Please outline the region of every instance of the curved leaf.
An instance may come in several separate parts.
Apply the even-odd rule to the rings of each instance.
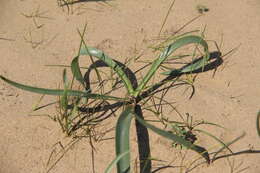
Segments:
[[[0,75],[0,79],[4,80],[6,82],[11,85],[20,89],[36,93],[40,94],[53,95],[62,95],[64,94],[64,90],[56,89],[49,89],[34,87],[26,85],[21,84],[10,80]],[[96,99],[111,100],[122,101],[126,100],[124,98],[120,98],[116,97],[103,95],[97,94],[91,94],[84,92],[76,90],[67,90],[67,96],[77,96],[89,98]]]
[[[77,56],[72,60],[71,65],[71,70],[73,75],[76,79],[77,80],[84,86],[82,87],[85,87],[84,80],[84,79],[80,70],[79,64],[78,59],[79,61],[79,56]]]
[[[126,152],[130,150],[129,137],[129,133],[132,117],[133,119],[134,111],[134,107],[130,105],[131,106],[127,106],[126,108],[121,114],[117,122],[116,129],[116,153],[117,157],[121,154]],[[130,173],[130,153],[128,153],[118,161],[117,168],[117,173]]]
[[[133,87],[129,79],[125,73],[122,69],[113,59],[108,56],[104,54],[104,52],[98,49],[90,47],[84,46],[82,48],[81,46],[80,53],[78,54],[82,55],[86,55],[93,56],[103,61],[104,62],[112,69],[116,72],[123,82],[128,91],[129,94],[132,94],[133,92]]]
[[[189,149],[193,150],[203,156],[207,163],[210,163],[210,158],[207,150],[204,148],[197,145],[195,145],[181,137],[169,132],[165,131],[154,126],[148,123],[137,116],[135,116],[136,118],[141,124],[150,129],[157,134],[174,141],[179,144],[184,146]]]
[[[183,72],[186,72],[192,69],[193,68],[198,68],[201,64],[202,63],[205,65],[209,58],[208,45],[206,41],[201,37],[200,36],[190,35],[191,36],[186,36],[178,39],[168,46],[165,49],[155,61],[153,62],[152,66],[140,84],[134,93],[134,96],[137,96],[145,87],[148,82],[161,65],[174,51],[183,46],[193,43],[202,45],[204,47],[205,55],[202,61],[197,61],[199,62],[194,63],[194,65],[189,66],[186,68],[182,69]]]

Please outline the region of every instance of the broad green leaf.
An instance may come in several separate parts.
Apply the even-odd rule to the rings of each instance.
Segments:
[[[6,82],[11,85],[20,89],[36,93],[40,94],[51,95],[62,95],[64,94],[64,90],[56,89],[49,89],[34,87],[26,85],[21,84],[10,80],[0,75],[0,79],[4,80]],[[84,92],[76,90],[67,90],[67,95],[70,96],[76,96],[89,98],[93,99],[97,99],[110,100],[122,101],[126,100],[124,98],[120,98],[116,97],[103,95],[97,94],[91,94]]]
[[[125,73],[122,69],[113,59],[108,56],[104,54],[104,52],[98,49],[90,47],[83,46],[80,51],[80,55],[86,55],[93,56],[101,60],[107,64],[110,68],[116,72],[123,82],[128,91],[129,94],[132,94],[133,92],[133,87],[129,79]]]
[[[105,173],[110,173],[111,172],[113,167],[114,167],[114,165],[118,163],[118,161],[126,155],[129,154],[129,151],[126,151],[126,152],[119,154],[109,165],[105,171]]]
[[[208,164],[209,162],[210,164],[210,160],[209,155],[206,149],[197,145],[193,144],[190,142],[181,137],[169,132],[158,128],[148,123],[137,116],[135,116],[138,121],[143,125],[159,135],[160,135],[171,140],[172,140],[180,145],[182,145],[189,149],[190,149],[198,153],[204,157]]]
[[[77,56],[72,60],[71,65],[71,70],[73,75],[76,79],[77,80],[81,83],[83,87],[85,87],[84,80],[84,79],[81,72],[79,65],[79,56]]]
[[[134,96],[137,96],[146,86],[146,85],[160,66],[173,52],[179,48],[187,45],[192,43],[201,45],[204,47],[205,55],[203,59],[200,63],[196,63],[196,64],[183,69],[182,68],[183,72],[184,72],[188,71],[193,68],[197,68],[201,63],[201,62],[205,65],[209,58],[208,45],[206,41],[201,37],[193,35],[189,35],[191,36],[186,36],[178,39],[165,48],[165,49],[160,55],[153,63],[152,66],[134,93]]]
[[[117,157],[121,154],[126,152],[130,150],[130,146],[129,141],[130,140],[129,133],[131,122],[132,119],[134,114],[134,107],[130,105],[131,106],[127,106],[126,108],[121,114],[117,122],[116,129],[116,153]],[[130,173],[130,153],[128,153],[118,161],[117,166],[117,173]]]

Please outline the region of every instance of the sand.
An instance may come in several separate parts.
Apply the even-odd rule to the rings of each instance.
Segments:
[[[87,22],[87,34],[85,38],[88,45],[100,48],[111,56],[120,61],[148,51],[149,40],[157,37],[168,9],[172,1],[168,0],[146,0],[126,1],[118,0],[102,2],[89,1],[72,4],[68,10],[66,6],[60,8],[55,0],[11,0],[0,0],[0,55],[1,59],[0,68],[0,74],[13,80],[35,86],[54,88],[61,83],[62,68],[44,66],[50,64],[59,64],[68,65],[77,52],[80,39],[76,29],[82,30]],[[202,4],[210,10],[186,27],[182,32],[198,29],[202,30],[206,26],[205,36],[209,40],[216,40],[223,55],[233,49],[236,50],[224,58],[224,63],[219,67],[213,79],[213,71],[201,74],[195,81],[196,93],[190,101],[187,95],[176,94],[176,105],[183,114],[188,113],[197,119],[202,119],[223,125],[228,130],[221,130],[213,127],[204,128],[227,142],[246,132],[246,136],[230,147],[235,152],[251,149],[259,150],[259,138],[256,132],[255,124],[256,114],[260,108],[260,69],[260,53],[259,49],[260,41],[260,2],[256,0],[239,1],[235,0],[220,1],[214,0],[210,1],[202,0],[191,1],[187,0],[176,0],[173,8],[163,29],[163,33],[175,31],[193,18],[199,14],[195,7]],[[54,145],[60,140],[64,146],[69,140],[62,135],[58,124],[45,117],[39,116],[29,116],[32,105],[36,103],[40,96],[14,88],[0,80],[0,130],[1,134],[0,143],[0,173],[42,173],[47,171],[51,164],[47,165],[48,159],[54,149],[60,149],[59,145]],[[220,159],[208,166],[203,164],[190,172],[233,173],[260,173],[260,158],[258,154],[242,154],[232,157],[227,157]],[[53,168],[50,172],[63,173],[93,173],[91,158],[91,148],[87,139],[83,139],[73,147]],[[171,166],[179,166],[180,162],[174,161],[176,157],[183,156],[184,151],[179,152],[173,148],[169,148],[169,143],[151,132],[152,157],[166,161],[154,161],[154,166],[165,166],[171,162]],[[108,140],[96,143],[95,162],[95,173],[102,173],[114,157],[114,140]],[[178,168],[167,168],[160,171],[167,173],[185,171]],[[56,112],[55,107],[33,114],[52,114]],[[54,101],[55,97],[46,97],[43,102]],[[200,144],[211,146],[203,137]],[[185,161],[186,167],[193,160],[189,159]],[[216,51],[216,47],[211,43],[211,51]],[[105,136],[113,138],[113,131]],[[136,152],[133,152],[133,162],[136,157]],[[133,134],[132,140],[134,146],[135,138]],[[86,57],[83,63],[89,63]],[[151,52],[146,54],[151,58]],[[111,128],[116,124],[111,123]],[[117,120],[113,117],[112,122]]]

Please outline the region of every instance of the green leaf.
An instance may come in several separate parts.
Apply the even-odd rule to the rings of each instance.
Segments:
[[[82,46],[80,51],[80,55],[86,55],[93,56],[101,60],[107,64],[110,68],[116,72],[123,82],[128,91],[129,94],[132,94],[133,92],[133,87],[129,79],[125,73],[122,69],[113,59],[108,56],[104,54],[104,52],[98,49],[90,47],[84,46]]]
[[[180,145],[182,145],[186,147],[188,149],[190,149],[200,154],[207,162],[208,163],[210,163],[210,160],[209,155],[207,150],[202,147],[201,147],[197,145],[193,144],[190,142],[179,136],[173,134],[169,132],[158,128],[148,123],[137,116],[135,116],[138,121],[143,125],[159,135],[160,135],[171,140],[172,140]]]
[[[61,98],[61,105],[64,110],[67,111],[68,101],[68,93],[67,95],[68,91],[69,84],[66,73],[66,69],[64,69],[63,74],[64,91]]]
[[[189,66],[186,68],[182,69],[182,72],[187,72],[192,69],[198,68],[201,64],[202,63],[205,65],[209,58],[208,45],[206,41],[201,37],[199,36],[191,35],[189,36],[185,36],[183,37],[178,39],[166,47],[165,49],[160,55],[153,63],[152,66],[140,84],[134,93],[134,96],[138,96],[140,92],[144,89],[146,85],[158,69],[163,62],[176,50],[181,47],[185,46],[192,43],[201,45],[204,47],[205,55],[202,61],[199,61],[193,65]]]
[[[114,165],[118,163],[118,161],[126,155],[129,154],[129,151],[126,151],[126,152],[119,154],[109,165],[105,171],[105,173],[110,173]]]
[[[127,106],[126,108],[121,114],[117,122],[116,129],[116,153],[117,157],[121,154],[126,152],[130,150],[130,146],[129,141],[130,140],[129,133],[131,122],[132,119],[134,114],[134,107],[130,105],[131,106]],[[129,153],[120,159],[117,165],[117,173],[130,173],[130,153]]]
[[[64,90],[56,89],[49,89],[34,87],[26,85],[21,84],[10,80],[0,75],[0,79],[1,79],[11,85],[20,89],[36,93],[40,94],[53,95],[62,95],[64,94]],[[67,95],[70,96],[76,96],[90,98],[95,99],[110,100],[123,101],[127,99],[121,98],[97,94],[91,94],[84,92],[76,90],[67,90]]]
[[[71,65],[71,70],[73,75],[76,79],[77,80],[81,83],[84,88],[85,86],[84,79],[80,70],[79,64],[78,60],[79,62],[79,56],[77,56],[72,60]]]

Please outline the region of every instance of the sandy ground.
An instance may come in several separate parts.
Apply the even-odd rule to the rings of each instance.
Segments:
[[[45,64],[69,64],[72,58],[76,54],[80,39],[77,33],[77,29],[81,30],[87,22],[87,43],[92,46],[97,46],[103,49],[111,56],[119,60],[134,56],[143,51],[148,46],[147,41],[157,36],[171,2],[170,0],[142,0],[128,1],[118,0],[103,2],[88,1],[74,4],[70,8],[69,15],[66,7],[60,8],[55,0],[11,0],[0,0],[0,7],[0,74],[17,81],[32,85],[53,88],[57,87],[61,80],[62,68],[52,67],[46,67]],[[202,4],[210,9],[207,13],[186,27],[182,32],[206,27],[205,35],[208,40],[216,40],[220,46],[223,54],[234,48],[239,48],[225,60],[224,65],[220,67],[213,79],[212,72],[201,74],[195,83],[197,89],[194,97],[190,100],[185,96],[176,93],[176,105],[182,113],[189,113],[198,119],[202,119],[217,123],[227,127],[227,131],[207,128],[210,132],[227,141],[231,140],[245,132],[246,136],[231,147],[236,152],[248,149],[259,149],[259,138],[256,133],[255,124],[256,113],[259,109],[260,97],[260,53],[259,49],[260,41],[260,2],[256,0],[228,0],[224,1],[214,0],[209,1],[205,0],[176,0],[175,4],[163,31],[175,31],[198,14],[196,6]],[[0,130],[1,134],[0,143],[0,173],[42,173],[49,169],[46,165],[50,155],[58,141],[67,142],[62,135],[58,125],[46,118],[35,116],[27,116],[33,105],[40,96],[16,89],[0,81]],[[260,156],[256,154],[245,154],[218,160],[209,166],[203,165],[190,172],[233,173],[260,173]],[[61,173],[92,173],[91,150],[87,139],[81,141],[69,151],[57,165],[51,171]],[[172,161],[181,154],[169,148],[168,143],[155,135],[151,134],[152,156],[165,162],[154,161],[154,166],[171,164],[173,166],[179,166],[179,162]],[[103,172],[108,164],[114,157],[114,140],[110,140],[96,144],[95,165],[95,171],[99,173]],[[179,168],[168,168],[160,171],[167,173],[184,171]],[[56,109],[50,109],[40,113],[53,113]],[[43,101],[47,102],[56,98],[48,97]],[[210,146],[207,141],[202,139],[201,143]],[[192,160],[188,159],[185,163],[186,167]],[[212,44],[212,51],[217,50]],[[112,132],[107,137],[113,136]]]

